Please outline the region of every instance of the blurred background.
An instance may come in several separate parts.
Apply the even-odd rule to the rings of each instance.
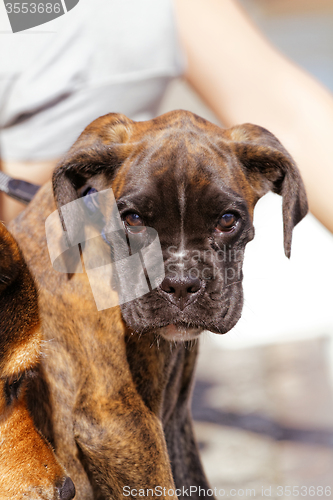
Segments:
[[[255,212],[255,239],[248,244],[245,254],[244,273],[245,300],[242,318],[233,330],[222,337],[206,332],[201,341],[193,408],[196,432],[206,472],[212,486],[225,489],[226,495],[233,487],[237,492],[235,499],[246,495],[246,488],[254,488],[257,496],[262,496],[262,486],[272,498],[284,498],[277,486],[307,486],[298,493],[305,497],[313,497],[312,485],[316,488],[329,486],[333,489],[333,286],[333,237],[312,215],[308,215],[294,230],[291,259],[285,258],[283,250],[281,200],[279,196],[269,193],[258,202]],[[242,0],[243,6],[269,40],[287,56],[312,74],[333,92],[333,0]],[[219,121],[184,81],[178,80],[171,84],[160,111],[182,108],[190,110],[216,123]]]
[[[207,332],[202,335],[193,404],[195,427],[206,472],[212,487],[223,488],[227,495],[231,488],[236,490],[235,499],[244,496],[247,488],[255,489],[257,497],[263,496],[262,487],[271,498],[286,498],[276,486],[306,486],[299,495],[305,497],[331,496],[327,487],[333,492],[333,281],[333,236],[310,214],[294,230],[292,252],[290,262],[283,253],[281,197],[270,193],[258,202],[255,212],[255,239],[247,245],[244,267],[244,286],[245,300],[242,318],[233,330],[221,337]],[[243,6],[269,40],[287,56],[312,74],[333,92],[333,0],[240,0]],[[192,111],[218,124],[218,120],[183,79],[176,79],[170,84],[157,114],[180,108]],[[52,38],[58,19],[34,31],[22,33],[19,53],[25,67],[33,43],[40,44],[40,33],[44,30],[45,39]],[[1,61],[11,60],[15,72],[20,60],[15,61],[4,42],[0,47],[0,85],[6,90],[13,82],[2,79]],[[0,6],[0,34],[8,45],[13,40],[2,2]],[[84,79],[88,61],[80,45],[75,53],[84,71],[78,75]],[[11,128],[20,130],[21,119],[30,117],[26,114],[1,132],[10,138]],[[82,92],[81,97],[85,107],[93,106],[92,100]],[[52,145],[57,142],[52,128],[49,140]],[[22,97],[27,89],[23,78],[23,91],[15,96]],[[38,138],[30,124],[29,133]],[[144,119],[139,108],[137,119]],[[31,140],[27,135],[26,145],[30,147]],[[27,77],[34,83],[33,74]],[[130,97],[125,95],[124,106]],[[114,109],[103,108],[104,113]],[[126,113],[126,107],[118,110]],[[121,80],[115,83],[124,86]],[[59,121],[62,116],[60,105]]]

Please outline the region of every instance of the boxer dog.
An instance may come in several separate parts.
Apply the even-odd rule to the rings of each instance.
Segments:
[[[307,213],[306,195],[300,175],[293,160],[277,139],[268,131],[258,126],[247,124],[224,130],[189,112],[174,111],[147,122],[135,122],[120,114],[110,114],[99,118],[87,127],[54,172],[53,183],[44,186],[27,209],[12,226],[40,288],[43,339],[52,341],[42,362],[42,370],[30,396],[35,401],[32,407],[36,423],[54,446],[57,454],[75,482],[79,500],[134,498],[138,496],[185,498],[192,485],[192,497],[199,499],[209,487],[201,465],[192,428],[190,402],[198,339],[203,329],[223,335],[237,323],[242,311],[242,264],[245,245],[254,237],[253,212],[257,200],[270,190],[283,196],[284,250],[289,258],[293,228]],[[102,236],[101,252],[116,255],[120,228],[112,234],[109,209],[95,203],[92,197],[112,188],[125,241],[144,247],[154,229],[158,237],[165,268],[152,285],[148,278],[149,254],[130,287],[134,288],[145,274],[148,285],[147,293],[114,307],[97,311],[87,273],[61,273],[52,268],[45,239],[45,221],[52,212],[59,209],[65,235],[85,252],[84,242],[77,235],[82,224],[81,215],[65,218],[63,210],[73,202],[91,196],[90,208],[98,210]],[[48,400],[40,390],[39,385],[47,388]]]
[[[27,407],[26,390],[29,378],[33,377],[39,362],[41,338],[36,286],[23,259],[21,252],[14,239],[1,222],[0,225],[0,495],[1,499],[16,500],[25,498],[51,500],[71,500],[75,493],[74,485],[56,458],[50,446],[35,427]]]

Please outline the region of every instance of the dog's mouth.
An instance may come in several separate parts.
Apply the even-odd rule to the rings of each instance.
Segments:
[[[203,327],[191,325],[187,325],[180,323],[176,323],[160,327],[157,331],[158,334],[162,336],[165,340],[172,341],[185,341],[192,340],[198,338],[204,329]]]
[[[218,293],[217,297],[213,294],[203,297],[200,302],[196,301],[190,304],[182,311],[175,305],[163,300],[155,293],[130,303],[122,304],[121,309],[124,320],[128,327],[140,335],[153,334],[160,336],[168,341],[190,341],[199,337],[203,331],[209,331],[218,334],[225,334],[236,324],[240,317],[242,306],[242,291],[241,284],[239,281],[234,287],[230,287],[223,293]]]

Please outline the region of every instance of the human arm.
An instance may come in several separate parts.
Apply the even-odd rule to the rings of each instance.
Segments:
[[[325,226],[333,232],[333,97],[328,91],[305,72],[279,53],[259,32],[238,3],[233,0],[176,0],[176,9],[181,37],[185,50],[188,62],[186,77],[189,82],[227,127],[237,123],[250,122],[263,126],[275,134],[294,157],[299,167],[306,186],[311,211]]]

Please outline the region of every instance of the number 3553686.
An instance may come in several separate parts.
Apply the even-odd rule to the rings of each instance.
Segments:
[[[61,4],[59,3],[51,4],[53,3],[41,3],[43,2],[35,3],[25,2],[21,3],[16,2],[12,3],[6,3],[5,6],[8,14],[15,13],[20,13],[24,14],[29,13],[50,13],[48,14],[54,13],[59,14],[61,11]]]

